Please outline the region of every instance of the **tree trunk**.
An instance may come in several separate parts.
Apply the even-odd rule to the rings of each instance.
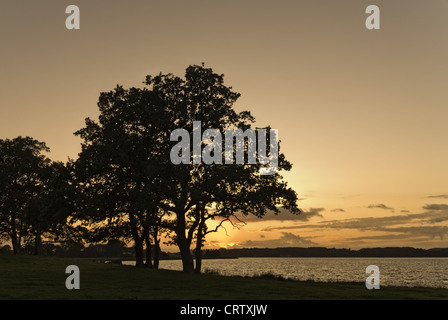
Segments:
[[[36,227],[35,238],[35,250],[34,254],[37,255],[41,255],[43,250],[42,249],[42,240],[41,236],[40,227],[38,223]]]
[[[10,235],[11,241],[13,248],[13,254],[19,254],[20,252],[20,241],[18,238],[17,230],[16,225],[16,217],[14,213],[11,213],[10,218],[9,224],[10,230]]]
[[[131,231],[132,236],[134,241],[134,245],[136,257],[136,267],[144,267],[143,250],[144,233],[141,237],[137,229],[137,225],[134,214],[130,213],[129,215]]]
[[[194,263],[192,255],[190,249],[190,243],[187,238],[185,234],[186,228],[185,217],[185,213],[181,212],[176,214],[177,218],[176,229],[176,241],[180,251],[182,261],[183,271],[185,273],[194,273]]]
[[[154,236],[153,234],[154,242],[155,251],[154,254],[154,268],[158,269],[159,267],[160,249],[160,239],[158,239],[159,226],[155,226],[154,229]]]
[[[180,250],[182,262],[183,270],[184,273],[194,273],[194,263],[192,255],[190,249],[190,247],[183,242],[181,241],[182,242],[178,242],[178,245]]]
[[[150,235],[148,231],[145,236],[146,252],[146,259],[145,266],[148,267],[152,267],[152,247],[150,239]]]
[[[155,240],[155,244],[154,261],[154,268],[158,269],[159,268],[160,252],[160,240],[156,238]]]
[[[14,231],[10,234],[11,240],[11,241],[13,249],[13,254],[19,254],[20,252],[20,247],[18,241],[17,236]]]
[[[195,254],[196,264],[195,269],[195,273],[199,274],[201,273],[202,261],[202,243],[204,235],[205,219],[205,207],[201,207],[203,208],[200,208],[200,222],[198,226],[197,237],[196,247]]]
[[[35,250],[34,254],[37,255],[42,255],[42,241],[40,233],[35,236]]]
[[[143,240],[140,238],[136,239],[134,238],[135,247],[136,261],[136,267],[142,267],[144,266],[143,251]]]
[[[195,256],[196,264],[195,268],[195,272],[196,274],[200,274],[201,273],[202,261],[202,252],[201,248],[202,246],[200,242],[201,240],[198,239],[198,241],[196,245]]]

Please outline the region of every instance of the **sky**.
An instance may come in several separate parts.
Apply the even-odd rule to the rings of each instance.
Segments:
[[[245,226],[239,229],[230,227],[208,237],[208,248],[231,247],[320,246],[353,248],[385,246],[448,247],[448,152],[447,143],[448,0],[399,0],[389,1],[367,0],[275,0],[226,0],[118,1],[114,0],[76,1],[52,0],[24,1],[0,0],[0,111],[0,139],[28,136],[46,142],[51,149],[50,159],[64,161],[78,156],[81,140],[72,134],[84,125],[85,117],[98,117],[97,100],[100,92],[112,90],[117,84],[141,87],[146,75],[171,73],[182,76],[189,65],[202,63],[225,76],[225,84],[242,94],[234,109],[251,111],[259,126],[269,125],[278,130],[282,151],[294,168],[283,176],[300,197],[299,205],[304,212],[299,217],[283,211],[279,216],[269,215],[262,220],[247,216]],[[67,30],[65,8],[73,4],[80,8],[80,30]],[[380,30],[368,30],[365,25],[368,5],[377,5],[380,10]]]

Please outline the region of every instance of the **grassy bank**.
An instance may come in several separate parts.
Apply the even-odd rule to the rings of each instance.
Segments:
[[[122,300],[139,299],[160,300],[171,299],[175,300],[218,299],[250,299],[283,300],[322,299],[448,299],[448,290],[444,289],[425,288],[383,287],[379,290],[366,290],[364,283],[323,283],[237,277],[226,277],[212,274],[190,275],[175,271],[146,269],[138,269],[134,267],[100,263],[87,260],[46,257],[1,255],[0,260],[0,299],[118,299]],[[67,290],[65,286],[66,277],[65,268],[72,264],[77,265],[80,269],[81,290]]]

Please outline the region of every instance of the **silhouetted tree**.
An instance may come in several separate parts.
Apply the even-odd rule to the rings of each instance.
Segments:
[[[164,200],[160,205],[163,210],[174,215],[174,224],[171,228],[175,233],[174,239],[180,250],[184,272],[193,272],[194,268],[190,247],[196,231],[197,245],[196,252],[199,264],[196,272],[200,272],[200,248],[205,235],[210,230],[206,230],[206,220],[211,218],[228,219],[236,213],[241,211],[244,215],[252,214],[262,217],[269,209],[277,213],[279,205],[294,213],[299,213],[296,193],[286,185],[279,173],[262,177],[259,173],[262,164],[235,164],[231,165],[209,164],[193,164],[192,160],[188,164],[174,165],[167,161],[165,156],[162,160],[165,166],[161,192]],[[146,83],[151,91],[156,93],[166,106],[167,113],[164,119],[169,120],[170,132],[179,128],[185,128],[190,134],[190,141],[193,141],[193,121],[201,121],[201,133],[208,129],[218,129],[222,136],[226,129],[238,128],[244,130],[251,128],[254,119],[248,111],[237,113],[232,107],[240,95],[225,85],[222,76],[203,66],[188,66],[184,79],[170,75],[147,76]],[[279,171],[291,169],[291,164],[285,160],[284,154],[279,154]],[[165,141],[170,147],[164,154],[172,148],[174,142]],[[214,209],[210,215],[206,207],[208,206]],[[190,160],[195,156],[190,147]],[[208,142],[202,141],[202,145]]]
[[[0,140],[0,160],[1,164],[0,171],[1,187],[0,196],[0,231],[2,235],[10,238],[15,254],[20,251],[23,244],[34,248],[34,254],[42,254],[42,238],[51,239],[66,238],[70,235],[67,219],[73,210],[70,200],[72,196],[69,191],[69,171],[62,162],[53,162],[41,153],[50,151],[44,142],[40,142],[29,137],[18,137],[14,139]]]
[[[41,153],[48,152],[49,149],[44,142],[40,142],[29,137],[19,137],[12,139],[0,140],[0,234],[4,237],[6,236],[10,238],[13,248],[14,253],[20,252],[23,239],[31,234],[31,227],[33,224],[30,219],[30,212],[34,213],[37,209],[35,198],[40,194],[43,187],[42,174],[43,170],[50,164],[50,160]]]
[[[146,89],[133,88],[126,90],[118,85],[113,91],[101,93],[98,104],[100,110],[99,123],[87,118],[85,127],[75,133],[83,139],[82,150],[74,165],[75,178],[78,191],[77,219],[84,221],[94,234],[107,236],[101,240],[120,239],[124,241],[131,238],[134,243],[136,256],[136,266],[144,266],[144,244],[151,246],[150,236],[154,235],[154,227],[152,223],[157,220],[159,212],[157,204],[161,199],[158,192],[160,169],[158,164],[163,136],[167,134],[158,124],[165,114],[157,96]]]
[[[223,134],[225,129],[238,128],[246,131],[255,120],[248,111],[237,113],[232,107],[240,95],[224,84],[223,77],[203,65],[187,67],[184,80],[171,74],[146,77],[146,87],[125,89],[119,85],[113,91],[101,94],[98,105],[100,110],[99,123],[86,118],[86,127],[75,133],[83,139],[81,152],[75,166],[76,174],[84,205],[80,218],[90,223],[95,222],[115,231],[127,229],[124,233],[131,235],[136,247],[137,265],[143,265],[143,243],[148,238],[154,228],[161,227],[173,233],[173,239],[180,251],[184,272],[194,273],[194,264],[191,249],[192,241],[196,236],[198,256],[205,235],[210,231],[206,227],[206,220],[211,219],[229,220],[235,213],[252,214],[262,217],[269,209],[278,212],[278,205],[298,214],[296,193],[286,185],[279,173],[261,177],[258,170],[264,165],[258,164],[218,165],[192,164],[192,149],[189,163],[176,165],[171,162],[170,155],[174,142],[170,140],[170,134],[176,129],[182,128],[188,131],[192,142],[193,121],[201,121],[201,132],[207,129],[216,129]],[[280,153],[278,171],[291,169],[291,165]],[[201,146],[208,142],[202,141]]]
[[[237,218],[237,213],[241,213],[243,217],[251,214],[261,218],[269,211],[279,214],[281,207],[295,214],[299,214],[300,210],[297,206],[297,196],[294,190],[288,187],[286,182],[282,181],[279,173],[264,176],[259,174],[260,165],[234,164],[230,166],[221,166],[215,165],[203,167],[200,176],[201,197],[195,212],[195,220],[199,221],[196,233],[196,247],[195,252],[196,264],[195,271],[200,274],[201,269],[201,249],[207,234],[217,231],[224,223],[228,222],[234,226],[240,227],[244,222]],[[286,161],[283,154],[279,154],[278,170],[290,170],[291,164]],[[217,220],[217,226],[211,230],[206,223],[211,220]]]
[[[73,201],[74,193],[74,187],[70,183],[70,170],[63,162],[51,162],[40,171],[40,187],[34,198],[30,199],[29,214],[29,222],[31,227],[31,231],[34,235],[34,240],[35,254],[42,254],[42,235],[47,239],[57,242],[66,241],[81,241],[79,227],[75,227],[69,223],[69,219],[74,210],[74,205]]]

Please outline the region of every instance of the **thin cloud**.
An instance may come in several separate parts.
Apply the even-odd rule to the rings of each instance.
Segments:
[[[306,229],[318,229],[322,230],[327,229],[333,229],[337,230],[346,229],[356,229],[362,231],[392,231],[391,227],[416,223],[420,225],[432,225],[448,221],[448,205],[446,210],[442,210],[442,207],[438,206],[429,205],[424,207],[437,208],[439,210],[414,214],[409,214],[395,215],[383,217],[369,217],[324,221],[313,224],[303,224],[291,226],[272,227],[264,229],[264,231],[281,230]]]
[[[412,237],[424,236],[425,237],[432,238],[439,237],[442,241],[447,234],[448,236],[448,226],[416,226],[414,227],[407,227],[387,228],[383,228],[383,231],[393,232],[398,233],[402,233]]]
[[[333,209],[329,212],[345,212],[345,210],[341,208],[335,208],[337,209]]]
[[[429,210],[437,210],[435,211],[442,210],[448,210],[448,204],[431,204],[423,206],[424,209]]]
[[[238,244],[238,247],[251,248],[249,247],[268,248],[286,247],[301,246],[316,246],[317,243],[307,239],[295,234],[288,232],[282,232],[282,236],[276,239],[256,240],[249,240],[242,243]]]
[[[409,240],[409,235],[405,234],[384,234],[382,235],[363,236],[357,237],[349,238],[346,240],[352,241],[356,241],[371,240],[380,241],[399,240]],[[416,241],[416,237],[411,240]]]
[[[273,221],[308,221],[314,217],[323,217],[319,212],[325,211],[325,208],[309,208],[308,210],[304,210],[299,214],[292,214],[284,209],[280,209],[280,213],[276,214],[270,210],[264,217],[260,218],[253,215],[241,216],[243,215],[238,215],[238,218],[245,222],[250,222]]]
[[[439,195],[433,195],[426,197],[429,198],[437,198],[448,199],[448,194],[441,194]]]
[[[371,205],[367,206],[367,208],[374,209],[378,208],[376,209],[390,210],[394,210],[394,208],[389,207],[384,204],[377,204],[375,205]]]
[[[390,233],[390,234],[366,236],[352,238],[349,240],[381,240],[379,239],[388,240],[415,240],[416,238],[433,239],[437,237],[443,240],[448,234],[448,226],[415,226],[413,227],[408,227],[386,228],[378,228],[377,231],[384,231]]]

